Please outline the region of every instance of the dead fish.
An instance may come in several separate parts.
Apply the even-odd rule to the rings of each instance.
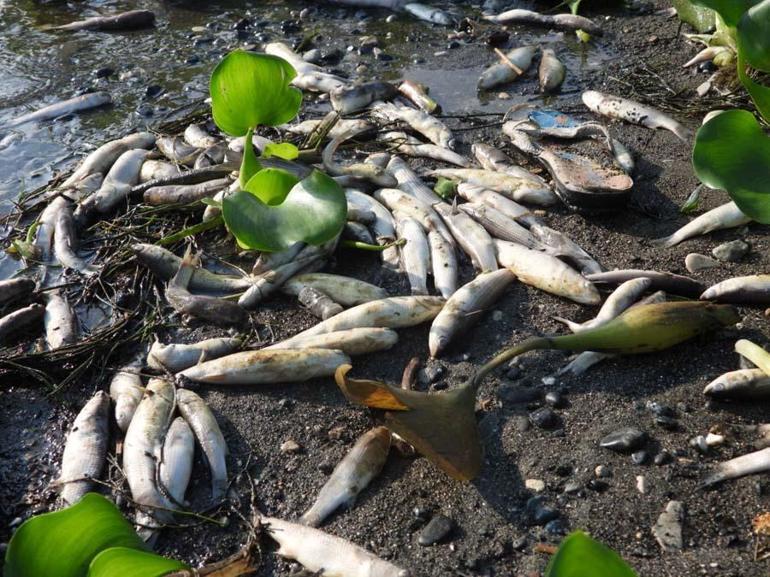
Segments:
[[[252,275],[258,275],[266,273],[294,260],[297,255],[307,246],[304,242],[296,242],[288,248],[281,251],[269,252],[261,252],[252,269]]]
[[[541,92],[550,93],[557,91],[564,81],[566,73],[566,69],[551,48],[543,49],[540,63],[538,71],[538,75]]]
[[[196,382],[225,385],[252,385],[300,382],[319,377],[331,376],[339,365],[349,362],[349,357],[340,351],[323,349],[307,348],[301,350],[287,349],[244,351],[195,365],[178,374]],[[321,325],[330,322],[325,320]]]
[[[744,214],[735,203],[731,201],[707,212],[694,219],[671,235],[651,242],[655,245],[670,248],[690,238],[706,234],[718,230],[738,227],[749,223],[753,220]]]
[[[390,103],[376,102],[371,107],[373,114],[381,119],[389,122],[402,121],[434,143],[445,148],[454,150],[456,143],[451,131],[443,122],[424,111]]]
[[[1,307],[22,297],[27,296],[34,291],[36,284],[33,279],[19,277],[0,281],[0,307]]]
[[[306,330],[283,342],[292,343],[302,337],[323,334],[348,329],[366,327],[400,328],[418,325],[433,319],[443,306],[444,299],[440,297],[428,296],[402,296],[387,298],[362,304],[346,310],[341,313]]]
[[[147,386],[146,391],[128,427],[123,444],[123,470],[130,489],[133,501],[140,507],[136,519],[147,527],[140,534],[149,536],[148,532],[159,523],[170,522],[173,518],[171,511],[176,506],[161,493],[157,485],[157,463],[161,455],[163,444],[176,404],[176,392],[173,384],[163,379],[151,379]]]
[[[371,8],[374,7],[379,8],[383,8],[397,11],[401,9],[407,0],[325,0],[334,4],[338,4],[348,6]]]
[[[375,101],[386,101],[394,99],[398,95],[398,91],[394,85],[388,82],[375,81],[355,86],[336,89],[330,93],[330,100],[333,108],[341,115],[347,115],[362,111]]]
[[[399,189],[387,188],[381,188],[374,193],[374,198],[393,212],[412,218],[421,224],[427,231],[435,230],[441,234],[447,242],[454,246],[455,241],[450,231],[435,210],[435,206],[431,207],[414,196]]]
[[[462,249],[471,259],[473,266],[482,272],[488,272],[498,270],[497,261],[491,237],[484,228],[464,212],[454,210],[446,204],[436,204],[434,207],[441,217]]]
[[[338,147],[341,143],[356,136],[356,132],[348,132],[334,138],[327,144],[322,153],[323,166],[329,174],[336,176],[352,176],[368,180],[379,186],[386,187],[390,187],[398,185],[396,179],[383,168],[373,163],[356,163],[345,166],[338,163],[333,159]]]
[[[681,66],[684,68],[690,67],[703,62],[707,62],[713,60],[719,55],[729,53],[730,49],[725,46],[709,46],[698,52],[694,57]]]
[[[616,270],[586,275],[587,279],[595,283],[619,284],[631,279],[643,277],[652,279],[653,283],[649,290],[656,291],[660,290],[671,294],[675,294],[688,297],[697,297],[702,294],[705,288],[702,284],[688,277],[667,272],[650,271],[635,269],[628,269],[624,270]]]
[[[55,103],[33,112],[22,115],[2,125],[2,129],[7,129],[22,125],[31,122],[41,122],[53,119],[70,114],[101,107],[112,103],[112,99],[109,93],[103,92],[93,92]]]
[[[710,287],[700,295],[700,300],[713,300],[717,302],[741,303],[750,304],[758,304],[762,305],[770,303],[770,275],[750,275],[752,276],[737,277],[728,279]]]
[[[182,259],[178,257],[166,249],[156,245],[138,243],[131,246],[138,260],[148,268],[163,281],[170,281],[182,265]],[[252,286],[253,280],[248,277],[239,277],[214,274],[203,268],[197,268],[193,271],[188,288],[191,290],[211,293],[228,294],[243,292]]]
[[[422,181],[403,159],[394,155],[388,163],[387,169],[395,177],[398,182],[398,188],[416,198],[425,204],[430,206],[444,201],[431,189],[426,185]]]
[[[199,169],[208,167],[219,166],[226,162],[228,159],[229,150],[227,146],[224,142],[220,142],[204,149],[197,157],[193,166],[193,169]]]
[[[222,337],[208,339],[192,344],[181,344],[173,343],[165,345],[156,340],[151,347],[147,357],[147,365],[152,369],[174,373],[178,372],[202,362],[222,357],[238,350],[243,344],[242,339]]]
[[[334,301],[346,307],[354,306],[387,297],[387,291],[375,285],[350,277],[326,273],[308,273],[297,275],[285,283],[282,290],[287,294],[298,295],[300,290],[306,286],[312,287],[328,295]]]
[[[120,430],[125,433],[144,394],[144,389],[140,374],[143,364],[142,359],[136,359],[130,363],[118,369],[110,382],[109,393],[115,405],[115,418]]]
[[[324,94],[329,93],[347,86],[346,80],[335,75],[323,72],[309,72],[295,77],[291,82],[293,86],[307,92],[314,92]]]
[[[761,369],[743,369],[725,373],[708,384],[704,389],[703,393],[711,398],[724,399],[754,400],[770,398],[770,376],[766,375]]]
[[[530,210],[510,199],[496,192],[477,185],[466,183],[460,183],[457,187],[457,191],[458,195],[470,202],[487,206],[489,208],[498,212],[503,216],[513,220],[525,226],[530,226],[541,222],[537,216],[533,215]]]
[[[400,239],[405,239],[406,243],[401,247],[402,267],[407,276],[410,286],[412,295],[428,295],[427,278],[430,265],[430,250],[426,233],[421,224],[412,218],[407,217],[397,220],[397,234]]]
[[[61,486],[61,498],[65,505],[75,505],[93,486],[93,479],[98,479],[102,472],[106,461],[109,437],[109,397],[104,391],[99,391],[92,397],[75,418],[64,448],[61,474],[56,483]]]
[[[90,218],[97,215],[105,215],[111,213],[122,202],[127,202],[133,186],[138,183],[141,167],[149,152],[143,149],[134,149],[123,153],[111,167],[98,191],[90,196],[86,197],[78,206],[74,214],[76,220],[81,225]]]
[[[582,30],[592,35],[602,35],[602,29],[590,19],[577,15],[563,13],[552,15],[547,15],[524,9],[512,9],[497,15],[492,15],[484,16],[485,19],[503,25],[518,23],[523,24],[530,24],[568,30]]]
[[[715,470],[704,479],[703,486],[711,486],[725,481],[763,472],[770,470],[770,448],[766,448],[761,450],[749,453],[718,464]]]
[[[461,155],[449,149],[433,144],[427,144],[422,142],[415,138],[410,136],[403,132],[388,132],[382,137],[381,141],[389,146],[393,146],[396,151],[407,156],[428,158],[456,165],[462,167],[471,167],[470,161]]]
[[[582,274],[592,274],[601,272],[602,268],[593,257],[563,233],[550,228],[540,223],[533,223],[529,229],[535,239],[545,246],[545,251],[553,255],[568,261],[576,267]]]
[[[371,353],[389,349],[397,343],[398,335],[395,331],[387,328],[371,327],[363,327],[359,328],[347,329],[316,335],[292,338],[290,342],[279,342],[262,350],[319,348],[341,351],[345,354],[351,356]]]
[[[458,267],[455,250],[437,231],[430,231],[428,234],[428,241],[430,248],[430,260],[432,267],[432,271],[435,289],[446,299],[453,295],[457,291],[458,275]]]
[[[395,240],[395,223],[389,210],[384,206],[373,198],[357,190],[348,188],[345,191],[348,207],[353,207],[362,210],[367,210],[372,212],[376,218],[375,222],[371,224],[371,229],[378,244],[383,245],[391,243]],[[396,247],[385,248],[381,253],[383,264],[387,267],[393,269],[398,269],[399,265],[399,254]]]
[[[101,146],[87,156],[76,169],[61,185],[60,189],[67,189],[74,186],[80,181],[95,173],[105,174],[122,154],[130,150],[142,148],[147,150],[155,145],[156,137],[152,133],[144,132],[131,134],[116,140],[111,141]]]
[[[310,286],[305,286],[298,293],[298,301],[312,313],[315,317],[325,320],[343,311],[343,307],[339,304],[335,302],[326,294]]]
[[[145,183],[159,179],[172,178],[181,174],[179,167],[172,163],[164,160],[148,159],[142,165],[139,177],[139,183]]]
[[[506,62],[498,62],[485,70],[479,79],[478,84],[478,88],[482,90],[489,90],[497,86],[511,82],[520,76],[520,73]],[[522,46],[514,49],[505,54],[506,59],[523,73],[531,66],[532,60],[537,50],[537,46]]]
[[[358,494],[366,488],[373,478],[377,476],[385,464],[391,446],[391,433],[386,427],[377,427],[368,431],[358,439],[354,446],[338,464],[320,491],[311,508],[300,517],[299,522],[310,527],[318,527],[332,513],[340,507],[352,508]]]
[[[485,205],[469,202],[458,206],[459,210],[467,214],[484,227],[491,236],[499,239],[517,243],[528,248],[544,249],[545,247],[535,239],[529,231],[514,220]]]
[[[109,16],[98,16],[60,26],[57,26],[52,29],[59,30],[71,31],[92,30],[110,31],[121,30],[132,30],[151,27],[155,24],[155,14],[149,10],[132,10]]]
[[[350,222],[355,222],[369,226],[373,224],[378,219],[373,211],[355,207],[349,203],[347,211],[347,220]]]
[[[630,280],[623,283],[608,297],[596,316],[592,319],[583,323],[577,323],[558,317],[554,317],[555,319],[565,323],[573,333],[577,333],[602,325],[618,316],[638,300],[642,293],[649,289],[652,284],[652,279],[642,277]]]
[[[183,417],[177,417],[170,425],[163,444],[158,470],[158,476],[161,492],[165,493],[172,501],[181,506],[185,504],[184,496],[191,477],[195,445],[194,433]]]
[[[1,318],[0,319],[0,343],[4,343],[11,335],[18,331],[27,329],[33,325],[40,323],[44,316],[45,312],[45,307],[36,303],[17,310]]]
[[[156,145],[159,151],[169,160],[175,163],[187,166],[192,166],[199,155],[202,151],[198,148],[191,146],[181,138],[172,136],[163,136],[156,139]]]
[[[441,176],[456,181],[478,185],[500,193],[517,202],[522,202],[546,207],[554,205],[558,199],[550,187],[541,185],[528,178],[523,178],[504,173],[478,169],[461,169],[450,168],[446,169],[436,169],[429,172],[430,176]]]
[[[437,8],[418,3],[413,3],[411,2],[403,5],[402,10],[414,16],[420,20],[435,24],[446,26],[451,26],[454,22],[453,18],[446,12]]]
[[[66,299],[57,291],[53,291],[47,294],[47,298],[44,316],[44,322],[46,337],[46,341],[50,350],[54,350],[77,342],[79,334],[77,317]]]
[[[431,357],[435,358],[444,352],[454,338],[458,335],[466,333],[467,329],[475,324],[480,320],[481,316],[491,305],[495,303],[508,286],[517,278],[509,269],[502,269],[492,272],[479,274],[474,280],[459,288],[447,301],[445,305],[433,321],[429,335],[429,349]]]
[[[211,198],[218,192],[228,187],[232,181],[228,178],[223,178],[208,181],[196,184],[184,185],[173,185],[153,187],[148,189],[144,192],[144,202],[150,205],[183,204],[189,204],[207,198]]]
[[[317,529],[269,517],[260,517],[261,528],[273,539],[279,543],[278,555],[295,560],[311,573],[322,573],[326,577],[410,577],[410,572],[381,559],[348,541],[328,534]]]
[[[361,223],[352,221],[353,222],[346,222],[342,231],[341,236],[342,239],[350,240],[360,242],[366,244],[374,244],[375,242],[374,238],[366,225]]]
[[[210,469],[212,492],[212,500],[216,502],[224,498],[228,484],[227,470],[225,456],[227,452],[226,442],[215,417],[204,400],[195,393],[186,389],[178,389],[177,394],[177,403],[179,411],[194,433],[203,451]]]
[[[364,119],[349,119],[339,118],[327,134],[328,139],[334,137],[353,132],[360,136],[375,131],[377,127],[374,123]],[[307,120],[295,125],[285,125],[281,127],[291,134],[307,136],[317,131],[323,120]]]
[[[440,107],[436,101],[429,96],[429,88],[417,82],[409,80],[404,80],[398,87],[399,92],[413,103],[419,108],[429,113],[440,112]]]
[[[516,244],[495,239],[494,244],[500,265],[512,271],[521,282],[557,296],[561,296],[582,304],[595,305],[601,303],[601,297],[598,291],[591,282],[557,258]]]
[[[209,296],[194,295],[189,292],[188,287],[194,271],[200,262],[188,250],[176,274],[167,284],[165,294],[167,301],[178,313],[202,319],[218,325],[231,326],[245,326],[249,321],[249,316],[246,310],[235,302]]]
[[[681,140],[686,143],[690,142],[692,136],[691,131],[672,118],[655,109],[634,101],[615,96],[602,94],[596,91],[585,91],[582,96],[583,103],[594,112],[606,116],[619,119],[653,129],[661,128],[671,131]]]
[[[56,221],[60,210],[67,205],[66,199],[61,196],[57,196],[47,205],[38,218],[37,225],[37,229],[35,233],[34,250],[36,257],[44,264],[50,263],[52,256],[52,251],[55,234]]]
[[[86,276],[92,276],[98,274],[99,269],[78,256],[76,252],[78,241],[72,208],[70,204],[66,202],[58,211],[56,215],[54,233],[54,253],[59,263],[63,266],[70,269],[75,270]]]
[[[203,124],[189,124],[183,134],[183,139],[192,147],[200,149],[205,149],[215,145],[221,142],[220,139],[210,134]]]
[[[521,178],[527,178],[534,181],[542,187],[547,188],[549,184],[539,176],[514,163],[512,159],[503,152],[498,149],[483,143],[474,143],[471,150],[480,165],[487,171],[500,172]]]

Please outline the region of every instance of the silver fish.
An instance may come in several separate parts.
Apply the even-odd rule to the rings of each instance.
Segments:
[[[427,144],[422,142],[415,138],[410,136],[403,132],[394,131],[386,133],[382,138],[381,141],[389,146],[393,146],[396,151],[407,156],[428,158],[456,165],[462,167],[471,167],[470,161],[461,155],[449,149],[433,144]]]
[[[229,160],[229,155],[231,154],[225,142],[221,141],[203,150],[197,157],[193,166],[194,171],[209,167],[218,167]]]
[[[321,93],[323,94],[347,87],[347,83],[344,79],[332,74],[323,72],[309,72],[297,76],[292,80],[291,84],[296,87],[304,91]]]
[[[588,279],[595,283],[619,284],[633,278],[646,277],[652,279],[653,283],[649,290],[661,290],[673,294],[690,297],[696,297],[702,294],[705,288],[702,284],[688,277],[667,272],[650,271],[637,269],[627,269],[609,271],[586,275]]]
[[[351,131],[338,136],[332,139],[326,146],[323,151],[322,156],[323,165],[327,172],[335,176],[352,176],[364,179],[369,180],[378,186],[394,186],[398,183],[393,176],[386,172],[384,168],[372,163],[355,163],[351,165],[344,166],[338,163],[334,160],[334,156],[339,145],[346,140],[355,137],[356,133]]]
[[[763,472],[770,470],[770,448],[766,448],[761,450],[749,453],[718,464],[715,470],[704,479],[703,485],[708,486],[717,484],[725,481]]]
[[[176,163],[188,166],[192,166],[202,151],[198,148],[190,145],[181,138],[173,136],[161,136],[156,141],[156,145],[160,152],[169,160]]]
[[[169,496],[172,501],[179,505],[185,505],[184,496],[191,477],[195,445],[195,440],[193,432],[183,417],[177,417],[170,425],[163,444],[161,456],[158,468],[158,475],[160,490]]]
[[[455,210],[445,204],[437,204],[433,206],[440,215],[459,245],[470,258],[474,267],[482,272],[488,272],[498,270],[497,261],[491,237],[483,227],[463,212]]]
[[[459,288],[448,300],[431,325],[429,336],[429,349],[431,357],[435,358],[442,354],[457,335],[464,334],[467,329],[479,321],[484,311],[495,303],[508,286],[517,278],[509,269],[502,269],[492,272],[479,274],[474,280]]]
[[[19,331],[38,323],[43,319],[45,312],[45,307],[36,303],[20,309],[0,318],[0,343],[3,343],[10,336]]]
[[[566,69],[551,48],[543,49],[540,63],[538,71],[539,83],[541,91],[545,93],[551,93],[557,91],[564,81],[566,73]]]
[[[397,156],[393,156],[390,160],[387,167],[388,171],[395,177],[398,182],[398,188],[416,198],[425,204],[430,206],[444,201],[432,190],[426,186],[403,159]]]
[[[590,34],[598,36],[602,34],[602,30],[599,26],[589,19],[581,16],[564,13],[552,15],[547,15],[524,9],[511,9],[500,14],[485,16],[484,19],[500,24],[510,24],[517,23],[537,25],[569,30],[582,30]]]
[[[371,224],[371,229],[378,244],[383,245],[393,242],[395,239],[395,223],[391,214],[386,207],[371,197],[357,190],[348,188],[345,192],[349,208],[352,207],[362,210],[367,210],[373,212],[376,218],[375,222]],[[396,247],[385,248],[381,253],[383,264],[387,267],[396,270],[399,266],[399,254]]]
[[[46,335],[46,341],[50,350],[54,350],[64,346],[73,344],[77,341],[79,334],[77,317],[67,300],[57,291],[51,291],[47,296],[44,318],[44,322]]]
[[[541,249],[542,245],[535,239],[529,231],[514,220],[483,204],[478,204],[470,202],[458,206],[459,210],[467,214],[484,227],[491,236],[504,240],[517,243],[527,247]]]
[[[177,394],[177,403],[179,411],[194,433],[203,451],[210,469],[212,492],[212,500],[216,502],[224,498],[227,488],[228,482],[226,461],[227,445],[215,417],[204,400],[195,393],[186,389],[178,389]]]
[[[153,181],[159,179],[172,178],[181,174],[180,168],[176,165],[166,160],[150,159],[144,161],[141,168],[139,178],[139,183],[144,183]]]
[[[582,96],[583,103],[592,111],[602,115],[623,120],[633,124],[637,124],[652,129],[662,128],[670,131],[685,143],[689,143],[692,137],[691,131],[672,118],[655,109],[634,101],[615,96],[602,94],[596,91],[585,91]]]
[[[500,193],[517,202],[523,202],[545,207],[554,205],[558,200],[554,192],[547,186],[540,185],[531,179],[514,176],[509,174],[478,169],[437,169],[430,172],[431,176],[441,176],[453,180],[478,185]]]
[[[244,351],[195,365],[178,374],[196,382],[225,385],[251,385],[300,382],[315,378],[332,376],[339,365],[351,363],[349,357],[340,351],[309,348],[299,350],[287,349]],[[334,318],[321,322],[326,324]]]
[[[471,150],[480,165],[486,170],[496,172],[501,172],[513,176],[532,180],[542,187],[547,188],[548,184],[539,176],[514,163],[510,157],[495,147],[482,143],[474,143]]]
[[[419,108],[429,113],[440,112],[440,107],[437,102],[430,97],[428,87],[416,82],[409,80],[404,80],[398,87],[399,92],[413,103]]]
[[[497,86],[511,82],[521,75],[507,63],[500,62],[491,66],[484,71],[478,81],[478,88],[482,90],[489,90]],[[510,51],[504,56],[522,72],[527,70],[531,66],[532,60],[537,50],[537,46],[526,46],[516,48]]]
[[[211,146],[218,144],[220,140],[208,132],[203,124],[189,124],[183,134],[184,140],[192,147],[200,149],[205,149]]]
[[[81,202],[75,212],[75,220],[81,221],[95,215],[105,215],[113,211],[122,202],[126,202],[133,186],[138,183],[141,167],[149,152],[143,149],[134,149],[123,153],[109,170],[99,190]]]
[[[408,0],[326,0],[329,2],[349,6],[372,8],[372,7],[389,9],[396,11],[401,10],[403,6]]]
[[[72,209],[69,202],[60,208],[56,214],[54,234],[54,253],[57,259],[62,266],[75,270],[86,276],[92,276],[98,273],[99,269],[79,257],[76,253],[78,242]]]
[[[364,119],[341,119],[336,122],[327,135],[328,138],[334,138],[343,134],[354,132],[359,136],[375,131],[377,127],[374,123]],[[320,119],[318,120],[307,120],[295,125],[285,125],[281,127],[291,134],[307,136],[316,131],[324,120]]]
[[[424,111],[390,103],[376,102],[371,107],[373,114],[379,118],[389,122],[401,121],[406,123],[433,143],[443,147],[454,150],[456,143],[451,131],[443,122]]]
[[[432,271],[435,289],[445,298],[449,298],[457,290],[458,276],[458,267],[455,250],[437,231],[430,231],[428,234],[428,240],[430,248],[430,260],[432,267]]]
[[[112,98],[109,93],[103,92],[93,92],[61,101],[38,110],[19,116],[3,125],[1,129],[7,129],[25,124],[31,122],[41,122],[57,118],[65,115],[101,107],[112,103]]]
[[[576,356],[575,358],[557,372],[557,376],[568,374],[575,376],[579,376],[585,373],[593,366],[604,360],[614,357],[615,355],[609,353],[605,353],[592,351],[584,351]]]
[[[579,333],[589,329],[603,325],[618,316],[638,300],[642,293],[648,290],[652,284],[652,280],[648,278],[638,278],[624,282],[608,297],[598,313],[594,318],[583,323],[577,323],[558,317],[553,317],[557,320],[565,323],[573,333]]]
[[[210,198],[220,191],[228,187],[232,181],[228,178],[224,178],[206,181],[201,183],[185,185],[174,185],[151,187],[144,192],[144,202],[150,205],[183,204],[189,204],[206,198]]]
[[[49,203],[41,213],[38,219],[38,223],[34,242],[35,252],[38,259],[44,264],[49,263],[52,259],[52,252],[55,235],[55,230],[59,212],[68,205],[68,201],[62,196],[58,196],[53,199]]]
[[[718,230],[738,227],[749,223],[753,220],[744,214],[735,203],[731,201],[707,212],[694,219],[671,235],[652,242],[655,246],[672,247],[690,238],[706,234]]]
[[[766,375],[761,369],[742,369],[723,374],[708,384],[704,389],[703,393],[710,397],[720,399],[730,399],[753,400],[770,398],[770,376]]]
[[[282,290],[287,294],[298,295],[300,290],[306,286],[312,287],[328,295],[334,301],[346,307],[354,306],[387,297],[387,291],[375,285],[350,277],[326,273],[307,273],[296,275],[285,283]]]
[[[328,295],[313,287],[309,286],[304,286],[297,295],[299,303],[308,309],[310,313],[323,321],[345,310],[341,305],[333,301]]]
[[[428,295],[427,282],[428,271],[430,267],[430,250],[426,233],[421,224],[412,218],[406,217],[397,220],[397,228],[398,238],[406,240],[406,244],[401,247],[402,267],[407,276],[413,295]]]
[[[531,224],[529,229],[533,237],[545,247],[544,250],[550,254],[569,261],[583,274],[592,274],[601,272],[602,268],[596,260],[568,237],[564,234],[539,223]]]
[[[269,517],[260,517],[261,528],[280,545],[277,555],[295,560],[303,566],[308,572],[317,574],[322,572],[325,577],[411,577],[409,572],[380,558],[346,540],[333,536],[314,528]]]
[[[115,405],[115,416],[118,426],[122,432],[126,432],[144,393],[144,389],[140,374],[143,364],[142,359],[136,359],[130,363],[118,369],[110,382],[109,393]]]
[[[391,433],[386,427],[377,427],[368,431],[359,438],[351,450],[338,464],[327,481],[321,489],[311,508],[300,517],[299,522],[310,527],[318,527],[332,513],[340,507],[352,508],[357,496],[383,468],[389,453],[391,442]]]
[[[347,115],[362,111],[375,101],[385,101],[394,99],[398,95],[398,91],[394,85],[387,82],[375,81],[359,85],[343,88],[336,89],[330,93],[330,100],[333,108],[341,115]]]
[[[192,344],[179,344],[173,343],[165,345],[156,340],[151,347],[147,357],[147,365],[153,369],[175,373],[205,361],[218,358],[235,352],[242,346],[243,340],[236,338],[221,337],[208,339]]]
[[[402,7],[402,10],[414,16],[420,20],[445,26],[451,26],[454,22],[452,17],[446,11],[419,3],[409,2]]]
[[[460,183],[457,187],[457,194],[468,201],[474,203],[484,205],[506,217],[526,226],[530,226],[541,222],[539,218],[533,215],[530,210],[514,201],[496,192],[477,185],[466,183]]]
[[[149,10],[132,10],[108,16],[97,16],[74,22],[65,25],[53,27],[57,30],[75,31],[86,30],[101,30],[105,31],[130,30],[152,27],[155,22],[155,14]]]
[[[93,486],[92,479],[99,479],[106,461],[109,437],[109,396],[100,390],[86,404],[76,417],[66,441],[62,461],[62,472],[57,482],[61,487],[61,499],[67,506],[76,504]]]
[[[120,156],[127,151],[140,148],[149,149],[155,145],[156,137],[150,132],[141,132],[132,134],[116,140],[111,141],[101,146],[87,156],[76,169],[62,184],[59,188],[64,189],[73,187],[80,181],[93,174],[99,173],[105,174]]]
[[[347,217],[348,222],[356,222],[368,226],[372,225],[377,219],[377,217],[373,211],[365,209],[358,208],[349,203],[348,202]]]
[[[0,281],[0,306],[3,306],[22,297],[27,296],[35,289],[36,283],[33,279],[19,277]]]
[[[378,189],[374,194],[374,198],[393,212],[412,218],[419,222],[427,231],[435,230],[441,234],[447,242],[454,246],[455,242],[453,237],[449,229],[432,207],[423,202],[419,199],[399,189],[387,188]]]
[[[288,248],[281,251],[271,252],[261,252],[252,269],[252,275],[260,275],[276,269],[281,266],[292,262],[297,256],[307,245],[302,242],[296,242]]]
[[[737,277],[728,279],[710,287],[701,294],[700,300],[713,300],[719,302],[754,304],[758,304],[762,305],[770,303],[770,275],[750,275],[752,276]]]
[[[365,354],[389,349],[397,343],[398,335],[395,331],[387,328],[371,327],[362,327],[303,337],[296,337],[289,340],[292,342],[284,341],[267,347],[262,350],[320,348],[325,349],[338,350],[350,356]]]

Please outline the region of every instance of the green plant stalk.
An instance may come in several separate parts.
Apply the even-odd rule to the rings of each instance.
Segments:
[[[224,221],[222,216],[218,214],[218,216],[210,220],[199,223],[162,238],[156,243],[157,245],[164,246],[173,244],[188,237],[220,226]]]
[[[402,246],[406,243],[406,239],[400,239],[393,242],[382,245],[373,245],[359,241],[345,240],[340,241],[340,245],[346,248],[351,248],[368,251],[379,252],[389,248]]]
[[[754,364],[765,373],[770,375],[770,354],[758,345],[746,339],[741,339],[735,343],[735,351],[742,356]]]

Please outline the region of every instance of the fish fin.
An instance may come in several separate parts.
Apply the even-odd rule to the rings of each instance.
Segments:
[[[335,381],[347,398],[353,402],[377,409],[400,411],[410,411],[409,407],[396,396],[389,385],[369,380],[348,379],[347,374],[353,366],[345,364],[338,367],[335,373]]]
[[[675,245],[673,241],[674,234],[669,236],[663,237],[651,240],[650,242],[653,246],[660,247],[669,248]]]

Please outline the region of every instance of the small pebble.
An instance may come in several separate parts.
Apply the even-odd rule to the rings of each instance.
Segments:
[[[386,23],[391,23],[396,21],[397,20],[397,16],[394,14],[390,14],[392,15],[387,16],[385,20]]]
[[[750,245],[742,240],[739,239],[719,245],[712,250],[712,255],[719,260],[727,262],[737,262],[747,255],[750,249]]]
[[[637,428],[633,427],[622,428],[607,435],[600,440],[600,446],[616,452],[631,452],[643,445],[646,440],[646,434]]]
[[[429,384],[433,383],[437,381],[443,376],[445,372],[444,368],[440,365],[430,365],[423,368],[418,371],[418,381],[423,384]]]
[[[512,541],[512,545],[513,550],[519,551],[524,549],[527,545],[528,540],[527,535],[522,535]]]
[[[556,384],[556,378],[552,376],[542,377],[541,381],[544,385],[548,386],[552,386]]]
[[[564,406],[565,402],[563,397],[561,393],[557,391],[549,391],[545,396],[545,402],[554,408],[558,408]]]
[[[612,476],[612,472],[610,468],[604,465],[600,465],[595,468],[594,473],[597,478],[608,478]]]
[[[513,384],[506,384],[498,388],[497,393],[498,397],[502,400],[504,404],[527,404],[541,400],[541,390],[530,387],[525,387]]]
[[[638,492],[642,494],[647,494],[647,484],[645,476],[639,475],[636,478],[636,487]]]
[[[678,420],[672,417],[664,415],[657,415],[654,419],[655,423],[663,428],[667,430],[673,431],[679,429],[679,424]]]
[[[708,433],[705,438],[705,442],[708,447],[713,447],[721,445],[725,442],[725,438],[723,435]]]
[[[580,492],[581,486],[579,482],[572,480],[574,481],[569,481],[564,485],[563,492],[567,494],[574,494]]]
[[[280,449],[281,453],[296,453],[301,451],[301,446],[297,442],[292,439],[288,439],[281,444]]]
[[[534,411],[529,414],[529,419],[532,424],[541,429],[551,429],[557,424],[557,416],[550,408],[544,407]]]
[[[631,458],[632,462],[636,465],[640,465],[644,464],[647,460],[648,456],[647,451],[642,450],[632,453]]]
[[[684,508],[682,503],[678,501],[669,501],[665,509],[661,514],[652,529],[653,534],[663,551],[671,551],[683,549],[682,524],[684,517]]]
[[[699,435],[694,438],[690,440],[690,446],[698,451],[703,454],[705,454],[709,451],[709,447],[707,443],[706,444],[706,439],[703,435]]]
[[[530,490],[538,493],[544,491],[546,487],[545,481],[538,479],[525,479],[525,487]]]
[[[590,479],[586,485],[588,489],[600,493],[605,491],[609,488],[609,484],[605,481],[598,479]]]
[[[419,545],[424,546],[432,545],[444,539],[452,530],[454,525],[452,520],[444,515],[438,514],[432,518],[428,524],[423,529],[420,533],[418,540]]]
[[[714,268],[719,266],[719,261],[705,255],[697,253],[690,253],[685,258],[685,265],[687,270],[691,273],[696,273],[703,270]]]
[[[655,455],[653,462],[656,466],[662,466],[671,462],[673,458],[671,454],[664,450]]]
[[[561,519],[555,519],[550,521],[546,524],[544,528],[545,532],[551,535],[558,536],[566,535],[567,529],[563,520]]]

